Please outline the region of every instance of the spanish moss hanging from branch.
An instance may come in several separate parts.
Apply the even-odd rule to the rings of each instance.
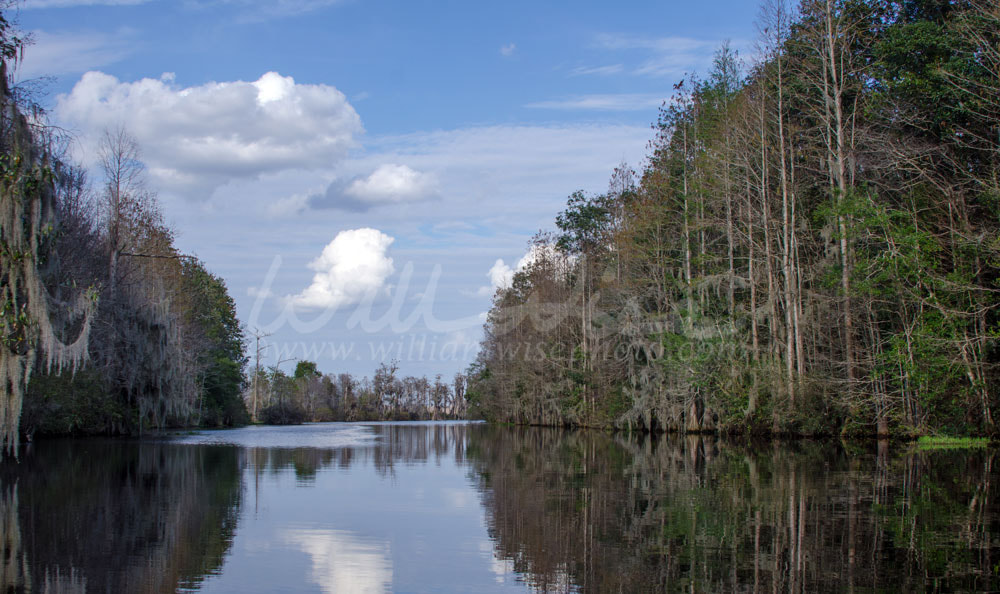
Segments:
[[[94,292],[73,287],[46,287],[46,280],[59,265],[48,249],[54,234],[55,177],[58,163],[53,160],[46,146],[38,141],[27,118],[20,111],[9,90],[5,63],[0,66],[0,212],[0,365],[0,445],[6,453],[17,453],[18,427],[23,400],[31,373],[39,357],[43,357],[46,371],[58,372],[70,366],[73,371],[87,358],[90,327],[95,305]],[[4,59],[10,59],[10,52],[4,51]]]

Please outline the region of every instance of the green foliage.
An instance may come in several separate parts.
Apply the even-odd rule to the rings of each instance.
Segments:
[[[561,232],[556,243],[557,247],[569,253],[580,253],[588,251],[600,242],[607,232],[611,217],[610,202],[607,196],[588,197],[581,191],[577,191],[570,195],[567,201],[567,208],[556,217],[556,225]]]
[[[297,362],[293,376],[297,380],[299,379],[317,377],[321,375],[317,370],[317,366],[315,362],[302,360]]]
[[[22,432],[28,435],[91,435],[119,431],[126,426],[127,408],[122,402],[108,397],[106,386],[100,373],[93,369],[86,369],[73,374],[35,374],[29,384],[21,422]]]
[[[955,437],[941,435],[933,436],[924,435],[917,440],[917,446],[919,450],[944,450],[959,449],[984,448],[989,445],[989,440],[985,438]]]
[[[260,416],[261,422],[266,424],[279,425],[301,424],[307,420],[305,411],[300,406],[295,403],[289,402],[278,402],[262,409]]]
[[[946,22],[914,13],[908,18],[902,19],[886,29],[874,49],[875,62],[874,73],[878,90],[874,107],[881,107],[881,103],[904,104],[907,109],[917,111],[927,133],[939,138],[954,131],[956,127],[968,122],[970,105],[961,99],[961,91],[947,81],[942,71],[949,69],[967,70],[971,65],[964,62],[965,58],[955,52],[956,46],[962,39],[949,33]]]
[[[244,385],[244,369],[248,360],[242,331],[236,314],[235,303],[228,293],[223,280],[207,271],[201,263],[194,259],[186,259],[183,264],[182,283],[190,304],[187,315],[192,323],[201,330],[208,342],[208,347],[202,353],[203,375],[200,400],[201,422],[205,426],[242,425],[248,421],[248,414],[242,396]]]

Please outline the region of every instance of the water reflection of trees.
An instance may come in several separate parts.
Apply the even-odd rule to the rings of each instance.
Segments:
[[[539,591],[644,591],[685,588],[700,591],[988,590],[1000,588],[1000,508],[995,503],[998,478],[992,451],[894,453],[881,449],[847,451],[828,444],[801,442],[752,447],[701,437],[628,438],[600,433],[455,424],[371,426],[376,440],[363,446],[336,448],[246,448],[90,441],[38,443],[25,454],[22,465],[0,465],[0,585],[7,591],[167,592],[196,586],[204,576],[219,571],[236,527],[244,468],[259,476],[293,471],[300,484],[310,485],[320,470],[367,466],[390,477],[400,466],[451,463],[467,467],[480,490],[497,556]]]
[[[199,446],[93,440],[39,442],[27,450],[19,463],[5,462],[0,471],[0,590],[14,592],[171,592],[196,586],[205,576],[218,572],[231,545],[242,500],[243,471],[277,475],[291,468],[300,484],[311,484],[318,471],[328,467],[347,468],[357,464],[370,465],[379,473],[388,477],[399,464],[439,463],[446,458],[464,462],[467,426],[462,424],[394,425],[372,425],[376,440],[366,446],[323,449],[313,448],[241,448],[230,446]]]
[[[0,469],[0,525],[4,532],[0,581],[5,591],[82,592],[175,592],[178,588],[193,587],[207,575],[218,571],[231,544],[241,500],[241,451],[232,447],[195,447],[91,441],[37,443],[23,455],[21,464],[5,463]]]
[[[936,452],[890,455],[884,450],[849,453],[831,446],[807,443],[776,444],[759,449],[698,437],[629,440],[592,432],[481,427],[471,433],[468,451],[480,484],[498,557],[508,560],[539,591],[642,591],[689,588],[699,591],[718,591],[967,590],[1000,588],[996,565],[1000,562],[999,511],[995,504],[998,477],[991,452]]]
[[[324,449],[314,448],[248,448],[248,454],[250,463],[256,472],[272,475],[281,474],[285,469],[292,468],[298,481],[304,485],[312,483],[319,471],[328,468],[348,469],[355,465],[371,465],[379,475],[390,476],[397,466],[440,462],[449,458],[459,465],[464,465],[468,423],[412,424],[396,424],[377,424],[369,426],[376,440],[363,446]]]

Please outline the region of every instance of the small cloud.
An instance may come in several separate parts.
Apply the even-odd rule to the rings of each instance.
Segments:
[[[323,250],[320,256],[309,265],[315,272],[311,285],[297,295],[289,297],[292,304],[306,308],[334,308],[355,304],[372,297],[385,288],[387,279],[394,271],[393,260],[387,254],[389,246],[394,242],[394,238],[370,227],[340,232]]]
[[[527,104],[526,107],[544,109],[571,110],[629,111],[640,111],[658,108],[662,103],[664,95],[654,94],[594,94],[572,97],[567,99],[544,101]]]
[[[511,56],[515,52],[516,48],[516,44],[513,42],[503,46],[499,50],[502,55],[506,57]]]
[[[347,183],[335,182],[330,185],[323,196],[313,196],[308,203],[315,208],[338,208],[355,211],[364,211],[381,205],[420,201],[431,197],[435,194],[436,182],[433,176],[413,169],[405,165],[382,164],[368,176],[355,178]]]
[[[505,263],[503,259],[497,259],[494,264],[487,273],[490,280],[491,288],[496,289],[510,287],[515,270],[510,266]]]
[[[551,245],[533,245],[513,267],[505,263],[504,259],[497,259],[486,275],[490,280],[490,285],[478,288],[476,296],[492,296],[499,289],[505,289],[511,286],[516,273],[524,270],[541,259],[547,259],[556,258],[562,256]]]
[[[345,190],[346,194],[363,201],[380,202],[398,202],[403,201],[424,195],[432,183],[428,175],[418,172],[405,165],[384,164],[380,166],[370,175],[366,178],[354,180]]]

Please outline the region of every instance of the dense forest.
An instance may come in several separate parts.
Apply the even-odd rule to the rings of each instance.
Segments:
[[[488,419],[521,423],[690,431],[871,435],[941,433],[996,435],[1000,239],[1000,5],[990,0],[802,0],[793,10],[780,0],[767,0],[760,11],[754,63],[746,63],[727,45],[719,49],[707,77],[686,77],[660,111],[647,159],[639,172],[620,166],[604,195],[572,194],[553,231],[538,235],[531,246],[531,263],[495,295],[479,357],[469,373],[469,405]]]
[[[146,428],[200,424],[210,426],[239,424],[248,420],[242,396],[246,358],[242,332],[224,282],[195,258],[180,253],[174,246],[172,230],[165,224],[154,193],[145,184],[140,149],[125,130],[106,131],[97,156],[101,178],[92,182],[84,169],[66,158],[67,141],[57,128],[47,125],[45,116],[25,90],[12,85],[7,70],[22,54],[25,39],[0,15],[0,236],[0,442],[7,452],[15,450],[19,435],[82,433],[137,434]]]

